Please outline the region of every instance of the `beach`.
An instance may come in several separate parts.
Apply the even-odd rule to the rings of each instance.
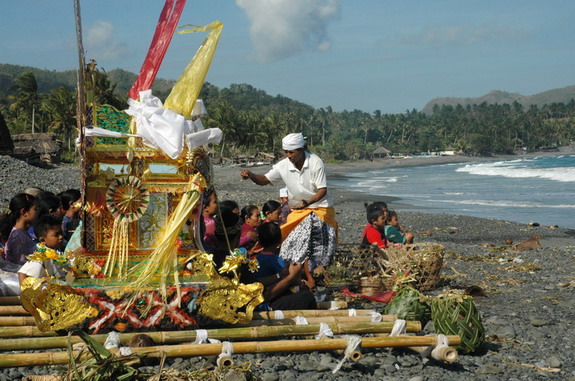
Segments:
[[[442,271],[443,286],[427,294],[437,295],[449,289],[464,289],[471,286],[480,286],[487,296],[475,298],[486,332],[487,339],[484,346],[474,355],[461,355],[455,364],[445,365],[433,361],[425,362],[416,353],[400,350],[366,351],[362,360],[357,363],[347,362],[335,377],[329,370],[342,358],[338,353],[283,353],[271,355],[233,355],[236,363],[251,361],[257,364],[253,368],[256,375],[265,381],[306,379],[315,380],[331,379],[350,380],[451,380],[455,379],[500,380],[575,379],[575,365],[572,360],[575,356],[575,308],[573,262],[575,255],[575,230],[510,222],[506,221],[449,214],[402,211],[401,199],[383,199],[399,212],[401,225],[415,234],[416,242],[433,241],[444,245],[447,250],[446,265]],[[18,191],[30,186],[39,186],[55,192],[79,186],[80,172],[77,166],[65,165],[52,169],[36,169],[10,158],[0,157],[0,173],[12,173],[0,180],[0,198],[5,201]],[[242,181],[237,167],[214,167],[214,182],[219,200],[232,199],[242,206],[251,203],[259,205],[269,199],[277,199],[280,186],[260,187],[248,181]],[[332,187],[339,228],[339,241],[343,243],[357,243],[366,221],[364,203],[373,201],[376,197]],[[464,157],[438,157],[395,162],[391,159],[374,162],[328,165],[328,176],[336,176],[340,173],[370,169],[375,165],[390,167],[397,165],[445,164],[448,160],[462,160]],[[516,244],[538,234],[543,248],[515,252],[506,241]],[[166,365],[179,370],[201,366],[205,359],[192,358],[188,359],[169,359]],[[16,379],[31,372],[30,368],[3,369],[5,379]],[[270,167],[249,168],[256,173],[265,173]],[[51,368],[37,367],[36,372],[53,373]],[[425,327],[425,332],[433,332],[433,323]]]

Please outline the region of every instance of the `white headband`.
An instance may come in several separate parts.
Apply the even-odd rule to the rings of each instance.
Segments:
[[[282,140],[282,146],[283,150],[295,150],[304,147],[305,143],[305,139],[301,133],[292,133],[285,136]]]

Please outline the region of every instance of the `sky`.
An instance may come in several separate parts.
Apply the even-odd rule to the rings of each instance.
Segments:
[[[492,90],[500,90],[527,95],[575,84],[575,1],[571,0],[394,0],[188,0],[179,24],[206,25],[218,19],[225,25],[207,80],[218,87],[226,87],[233,83],[247,83],[274,96],[279,94],[318,108],[330,106],[336,111],[359,109],[367,112],[398,113],[421,108],[434,97],[478,97]],[[73,0],[34,0],[16,1],[0,0],[0,63],[24,65],[53,70],[76,69],[78,60],[76,47]],[[100,67],[108,71],[119,68],[138,73],[147,52],[163,4],[162,0],[81,0],[83,39],[87,59],[95,59]],[[206,35],[198,33],[174,36],[158,75],[161,79],[178,79]]]

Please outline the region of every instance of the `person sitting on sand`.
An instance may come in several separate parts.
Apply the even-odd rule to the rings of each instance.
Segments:
[[[45,277],[55,277],[62,278],[66,276],[67,271],[62,268],[58,261],[63,258],[63,254],[58,251],[63,242],[62,225],[62,220],[49,214],[41,217],[35,225],[35,231],[40,241],[35,252],[28,257],[28,261],[22,266],[18,272],[18,276],[20,284],[28,277],[40,278]]]
[[[264,307],[270,306],[272,310],[288,310],[313,309],[317,308],[314,296],[308,286],[312,279],[302,280],[302,276],[305,276],[304,267],[300,262],[286,264],[282,258],[275,254],[277,247],[281,241],[281,231],[279,226],[271,222],[260,225],[257,229],[260,244],[263,246],[263,250],[256,256],[259,264],[259,269],[255,274],[256,280],[264,285],[264,294],[265,302]],[[309,273],[307,277],[312,278]]]
[[[287,222],[287,218],[291,211],[291,209],[289,203],[289,198],[288,189],[284,187],[279,190],[279,199],[281,204],[281,208],[280,219],[278,223],[280,226],[286,223]]]
[[[370,245],[375,244],[381,249],[387,248],[387,240],[383,234],[385,225],[385,218],[386,214],[379,208],[367,208],[367,216],[368,226],[366,226],[365,233],[362,238],[362,245]]]
[[[204,224],[200,225],[204,227],[202,238],[203,237],[202,241],[204,248],[207,252],[211,252],[215,245],[215,221],[214,216],[216,212],[218,207],[216,194],[213,188],[207,188],[202,196],[203,198],[202,205],[203,203],[203,210],[202,215],[203,223]]]
[[[281,211],[282,211],[281,205],[278,201],[274,200],[268,200],[262,207],[262,213],[265,218],[263,222],[273,222],[279,224]]]
[[[222,214],[226,211],[230,211],[238,215],[240,214],[240,210],[238,205],[236,201],[230,200],[225,200],[219,203],[219,210]]]
[[[28,231],[29,227],[36,222],[37,216],[37,209],[36,200],[33,196],[23,193],[19,193],[10,200],[8,212],[0,222],[0,228],[5,236],[8,236],[5,246],[5,259],[16,264],[24,264],[28,255],[33,253],[36,247],[36,243],[30,235]]]
[[[400,230],[399,222],[397,213],[394,211],[388,211],[388,216],[386,220],[385,229],[385,235],[390,242],[398,243],[403,244],[412,244],[414,239],[414,235],[409,232],[403,234]]]
[[[378,209],[382,210],[385,214],[385,216],[384,220],[387,219],[387,214],[388,208],[386,203],[381,201],[377,201],[368,205],[366,202],[364,205],[366,209],[366,215],[368,215],[374,210]],[[372,226],[368,218],[368,222],[365,227],[362,233],[360,242],[361,240],[362,244],[365,241],[367,232]],[[382,234],[385,238],[383,230]]]
[[[241,209],[240,216],[243,222],[241,230],[241,236],[239,244],[239,247],[243,247],[249,250],[255,245],[258,240],[256,229],[262,222],[260,212],[258,207],[254,205],[248,205]]]
[[[78,226],[80,222],[79,214],[80,206],[78,205],[81,198],[81,192],[76,189],[69,189],[65,191],[58,194],[58,196],[61,202],[61,207],[64,214],[62,220],[62,229],[65,241],[69,241],[74,231]]]

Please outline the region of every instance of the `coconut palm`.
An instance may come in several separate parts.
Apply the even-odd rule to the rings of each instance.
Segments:
[[[26,120],[31,123],[33,134],[35,131],[35,114],[40,102],[40,98],[38,92],[38,87],[36,79],[33,73],[29,72],[25,72],[15,79],[15,85],[11,87],[11,90],[16,92],[11,96],[12,100],[11,108],[21,110],[23,114],[27,116]]]

